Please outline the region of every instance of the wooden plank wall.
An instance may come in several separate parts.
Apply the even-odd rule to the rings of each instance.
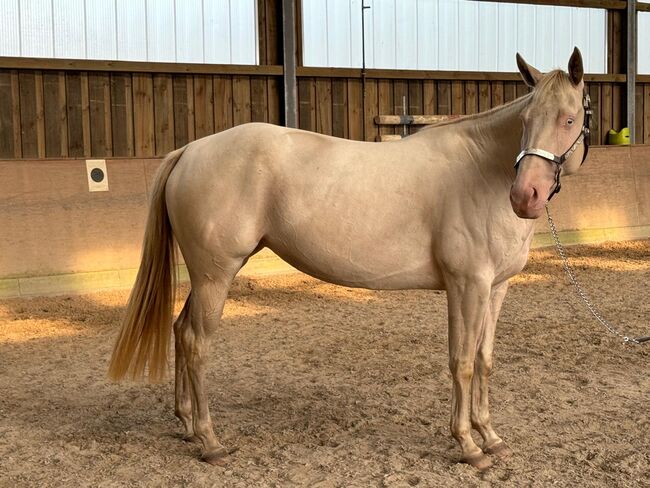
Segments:
[[[124,72],[61,70],[0,69],[0,158],[133,157],[159,156],[198,138],[244,123],[254,121],[282,124],[282,84],[280,76],[259,74],[225,74]],[[483,80],[401,78],[362,78],[355,74],[340,76],[336,69],[329,69],[328,76],[299,75],[299,128],[350,139],[374,141],[379,134],[403,133],[403,127],[378,127],[373,118],[380,114],[473,114],[507,102],[528,92],[527,86],[510,76]],[[592,144],[605,144],[608,129],[620,130],[625,124],[625,84],[617,81],[592,81],[587,83],[594,110]],[[638,143],[650,144],[650,81],[643,78],[636,87],[636,129]]]
[[[195,139],[247,122],[255,121],[279,124],[281,80],[278,76],[146,73],[4,69],[0,73],[0,158],[120,157],[125,156],[147,157],[162,155]]]
[[[367,79],[363,82],[357,78],[340,78],[304,77],[299,80],[299,128],[336,136],[360,140],[374,141],[377,135],[403,133],[404,127],[380,127],[373,123],[374,116],[379,114],[410,115],[467,115],[481,112],[510,101],[527,93],[528,89],[522,82],[493,80],[481,81],[455,79],[445,80],[421,79]],[[606,82],[589,82],[586,86],[591,98],[594,111],[592,126],[592,144],[605,144],[607,131],[612,128],[619,131],[625,124],[624,102],[625,88],[624,83]],[[637,86],[637,134],[643,134],[643,143],[650,143],[650,82]]]

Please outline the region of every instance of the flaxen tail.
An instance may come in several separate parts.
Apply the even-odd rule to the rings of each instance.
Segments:
[[[108,374],[111,379],[119,380],[128,375],[134,379],[143,377],[147,366],[149,381],[159,381],[164,378],[167,367],[167,357],[171,332],[176,279],[176,260],[173,233],[168,217],[165,196],[165,189],[168,178],[185,148],[181,148],[170,153],[162,162],[153,186],[143,246],[141,262],[137,277],[127,305],[126,316],[112,354]]]

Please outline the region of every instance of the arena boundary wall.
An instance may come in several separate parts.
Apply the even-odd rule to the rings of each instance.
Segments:
[[[109,192],[89,192],[85,159],[21,160],[0,160],[0,297],[6,297],[88,292],[93,290],[131,287],[138,266],[149,192],[160,158],[112,158],[106,160]],[[650,147],[641,145],[622,147],[594,147],[586,164],[577,175],[563,180],[563,190],[553,201],[551,208],[563,240],[566,244],[589,243],[650,237]],[[293,269],[266,249],[252,259],[241,273],[254,277]],[[552,244],[544,218],[537,221],[535,246],[547,246]],[[187,273],[181,268],[181,280]]]

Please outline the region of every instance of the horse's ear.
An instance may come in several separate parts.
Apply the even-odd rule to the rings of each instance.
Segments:
[[[574,50],[570,58],[568,65],[568,71],[571,81],[574,86],[578,86],[582,82],[584,73],[582,57],[580,51],[577,47],[574,47]]]
[[[529,65],[518,52],[516,56],[517,65],[524,81],[531,88],[535,86],[542,77],[542,73],[535,68]]]

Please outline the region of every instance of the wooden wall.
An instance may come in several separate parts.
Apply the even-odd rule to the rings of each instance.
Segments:
[[[76,69],[0,69],[0,158],[123,157],[148,157],[162,155],[195,139],[244,123],[254,121],[281,124],[283,115],[281,66],[225,67],[212,66],[212,73],[163,72],[168,67],[146,64],[153,72]],[[527,93],[527,88],[515,74],[416,72],[371,69],[365,78],[355,69],[299,68],[299,128],[351,139],[374,141],[378,134],[400,133],[403,128],[379,127],[372,120],[378,114],[404,114],[404,103],[407,114],[470,114],[488,109]],[[592,144],[604,144],[607,130],[611,128],[618,130],[625,125],[625,85],[618,80],[619,75],[593,75],[587,85],[595,112]],[[650,143],[650,79],[637,85],[637,135],[639,142]],[[132,63],[135,69],[143,68],[140,63]]]
[[[366,78],[365,82],[358,78],[322,77],[304,77],[299,80],[299,116],[300,128],[352,139],[374,141],[377,135],[383,134],[402,133],[403,127],[380,127],[373,123],[374,116],[380,114],[401,114],[418,115],[422,114],[467,115],[487,110],[528,93],[528,88],[513,75],[491,76],[491,80],[464,80],[461,72],[452,79]],[[605,80],[588,82],[586,86],[591,98],[594,111],[592,123],[592,144],[606,144],[606,132],[612,128],[619,131],[625,124],[625,85],[608,76],[597,77]],[[650,143],[650,82],[637,86],[637,131],[639,142]],[[466,73],[468,77],[479,77],[477,73]]]
[[[91,274],[74,289],[78,291],[117,285],[104,281],[131,269],[126,275],[132,280],[139,261],[151,181],[160,163],[160,158],[107,158],[107,170],[110,192],[89,192],[84,160],[66,158],[48,160],[0,160],[0,244],[0,296],[47,293],[69,291],[65,275]],[[650,146],[596,147],[590,153],[589,160],[576,175],[563,179],[563,191],[553,200],[552,209],[559,230],[579,229],[587,241],[598,235],[611,240],[647,236],[650,231]],[[48,288],[51,282],[44,278],[22,281],[26,277],[42,277],[56,275],[64,280],[63,288]],[[538,220],[537,232],[548,232],[544,218]],[[117,280],[123,286],[130,286],[131,282]]]
[[[280,77],[261,74],[202,74],[53,70],[5,70],[0,70],[0,158],[37,158],[133,156],[144,157],[164,154],[193,140],[244,123],[254,121],[280,123]]]

